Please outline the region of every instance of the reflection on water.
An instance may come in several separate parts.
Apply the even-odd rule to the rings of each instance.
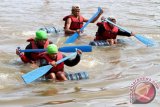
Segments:
[[[154,40],[159,43],[160,41],[160,32],[159,28],[160,22],[160,0],[138,0],[134,1],[126,0],[109,0],[96,2],[93,0],[68,1],[64,0],[55,1],[51,0],[15,0],[13,1],[3,0],[0,6],[0,30],[1,34],[0,39],[0,90],[0,105],[9,107],[10,106],[16,107],[21,106],[44,106],[42,107],[56,106],[67,107],[65,106],[76,107],[106,107],[110,106],[115,107],[125,107],[132,106],[129,101],[129,88],[132,82],[137,78],[145,76],[149,77],[158,82],[159,80],[160,59],[159,61],[160,51],[159,46],[153,47],[147,47],[142,43],[132,36],[132,38],[120,37],[126,40],[128,44],[109,47],[93,47],[93,52],[89,53],[83,53],[81,62],[77,66],[71,67],[65,67],[67,72],[79,72],[84,71],[89,73],[89,79],[77,81],[54,82],[45,82],[37,81],[26,86],[20,76],[29,71],[34,70],[30,64],[23,64],[15,53],[15,50],[19,45],[23,50],[27,44],[26,39],[33,37],[36,30],[42,27],[49,26],[54,26],[63,30],[63,23],[62,18],[66,15],[70,14],[70,9],[72,5],[76,3],[81,5],[81,12],[85,17],[90,18],[95,12],[100,5],[104,10],[103,16],[107,17],[109,15],[114,15],[117,19],[119,25],[123,26],[129,30]],[[74,45],[88,44],[93,39],[97,29],[96,24],[89,24],[85,29],[85,35],[79,38]],[[65,37],[63,37],[63,32],[58,34],[50,34],[49,38],[60,47],[64,45]],[[149,107],[154,106],[154,107],[159,106],[159,96],[158,95],[152,103],[148,104]]]

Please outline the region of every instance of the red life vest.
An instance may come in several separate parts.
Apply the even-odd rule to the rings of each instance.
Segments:
[[[71,20],[72,22],[71,22],[71,26],[70,27],[71,30],[76,30],[79,29],[83,27],[84,18],[81,15],[80,18],[78,19],[74,16],[73,15],[68,15],[68,16],[66,16],[63,18],[63,21],[65,21],[65,26],[66,26],[67,23],[67,20],[68,18],[71,18]],[[65,28],[65,27],[64,28]]]
[[[62,59],[63,57],[62,53],[60,52],[57,53],[57,58],[55,60],[50,58],[46,52],[40,54],[41,57],[46,59],[48,63],[54,61],[56,61],[57,63],[57,61]],[[63,62],[59,64],[55,67],[52,67],[50,70],[50,72],[54,72],[55,73],[59,71],[64,71],[64,62]]]
[[[104,33],[103,31],[101,35],[100,35],[97,31],[96,36],[95,40],[103,40],[112,39],[116,39],[118,31],[118,27],[115,26],[111,29],[108,23],[106,22],[99,22],[101,23],[97,23],[98,28],[99,26],[103,26],[105,29]]]
[[[32,49],[38,49],[37,45],[36,44],[34,39],[32,38],[31,38],[26,41],[29,42],[30,42],[32,46]],[[35,52],[37,53],[31,53],[31,58],[34,60],[38,60],[39,59],[39,55],[40,53]],[[49,41],[48,38],[44,45],[44,48],[47,48],[48,44],[49,46]]]

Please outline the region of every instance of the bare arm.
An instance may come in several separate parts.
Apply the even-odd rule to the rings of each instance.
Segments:
[[[66,23],[64,31],[65,29],[65,33],[70,34],[72,34],[76,32],[76,30],[72,30],[70,29],[71,23],[71,18],[68,18],[66,22]]]

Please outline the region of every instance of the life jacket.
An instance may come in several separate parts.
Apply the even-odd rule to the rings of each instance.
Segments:
[[[42,58],[45,58],[48,63],[53,61],[57,61],[56,62],[62,59],[63,57],[62,53],[60,52],[57,53],[57,58],[55,59],[51,59],[46,52],[44,52],[40,54],[41,59]],[[63,62],[59,64],[55,67],[52,67],[49,72],[51,73],[52,72],[56,73],[56,72],[60,71],[64,71],[64,62]]]
[[[32,46],[32,49],[38,49],[38,48],[35,42],[35,39],[31,38],[26,41],[29,42],[30,42]],[[31,55],[31,59],[36,60],[40,59],[39,58],[39,54],[41,53],[35,52],[37,53],[32,52]],[[49,41],[48,38],[44,45],[44,49],[45,47],[46,49],[49,44]]]
[[[97,31],[96,36],[95,40],[103,40],[112,39],[116,39],[118,31],[118,27],[115,26],[111,29],[108,23],[106,22],[99,22],[101,23],[97,23],[97,25],[98,27],[103,26],[105,30],[105,31],[100,33],[98,32]]]
[[[74,16],[73,15],[68,15],[68,16],[66,16],[63,18],[63,21],[65,21],[65,26],[66,26],[67,23],[67,20],[68,18],[71,18],[71,20],[72,22],[71,22],[71,26],[70,27],[71,30],[76,30],[79,29],[83,27],[84,18],[81,15],[80,18],[78,19]],[[65,28],[65,27],[64,28]]]

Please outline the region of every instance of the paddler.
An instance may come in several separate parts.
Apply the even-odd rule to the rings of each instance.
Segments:
[[[63,20],[64,22],[65,20],[64,28],[65,34],[72,34],[76,32],[80,33],[80,28],[84,27],[83,26],[83,22],[87,22],[89,20],[85,18],[80,14],[80,6],[76,5],[74,5],[73,7],[72,5],[71,14],[69,15],[64,17]],[[94,18],[92,22],[91,20],[91,23],[94,23],[100,16],[103,12],[103,10],[101,10],[101,12],[97,15],[98,16]]]
[[[26,49],[42,49],[47,48],[48,45],[52,43],[52,42],[48,40],[47,33],[45,31],[39,30],[37,31],[36,32],[36,37],[34,38],[30,38],[26,41],[30,43],[26,46],[25,50]],[[19,56],[24,63],[30,63],[35,64],[38,59],[39,59],[39,54],[42,52],[36,53],[38,52],[34,53],[36,52],[29,52],[21,53],[17,48],[16,50],[16,54],[19,55]]]
[[[110,22],[103,21],[101,22],[99,22],[97,23],[98,29],[95,36],[96,36],[94,40],[95,41],[106,40],[106,43],[107,41],[110,45],[117,44],[117,35],[128,36],[128,37],[132,36],[136,35],[135,34],[131,32],[132,33],[129,33],[120,29],[112,24],[108,23]],[[113,16],[109,16],[107,19],[112,22],[116,24],[116,18]],[[103,20],[104,20],[104,17],[100,18]]]
[[[54,44],[50,44],[49,46],[48,44],[47,51],[40,54],[41,62],[40,61],[41,66],[44,66],[49,64],[53,66],[45,76],[46,79],[50,79],[54,81],[57,80],[63,81],[67,80],[66,76],[65,75],[64,68],[64,64],[71,67],[76,65],[80,62],[82,51],[77,49],[77,54],[75,58],[73,59],[69,59],[57,65],[56,63],[58,60],[62,60],[60,59],[67,57],[60,52],[58,50],[57,46]]]

